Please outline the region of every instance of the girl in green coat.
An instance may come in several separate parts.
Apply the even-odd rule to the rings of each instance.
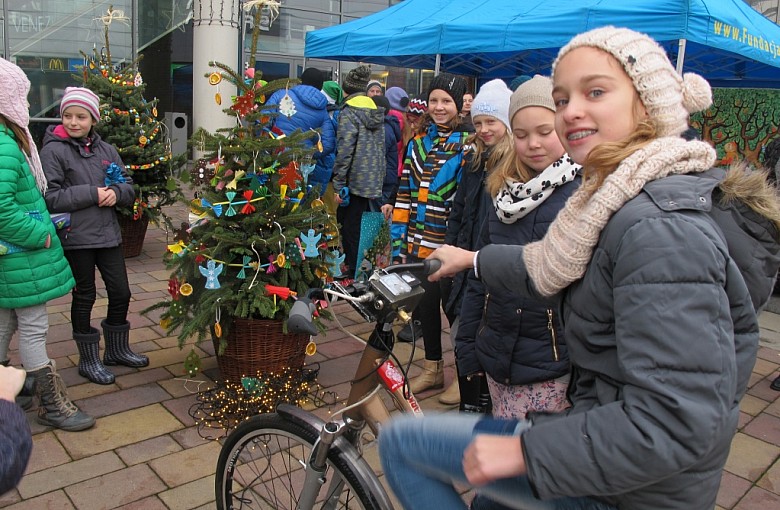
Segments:
[[[29,120],[27,97],[31,84],[19,67],[0,58],[0,363],[8,365],[8,347],[14,331],[19,331],[19,354],[25,370],[35,380],[35,392],[39,400],[38,423],[70,431],[83,430],[94,426],[95,420],[78,409],[68,398],[64,384],[46,350],[46,337],[48,329],[47,301],[65,295],[75,284],[42,195],[47,187],[37,150],[28,128]]]

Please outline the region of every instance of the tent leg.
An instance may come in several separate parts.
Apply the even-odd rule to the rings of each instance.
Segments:
[[[685,57],[685,52],[687,40],[685,39],[679,39],[679,47],[676,64],[676,70],[678,74],[682,75],[684,59]]]
[[[437,76],[440,72],[441,56],[442,55],[437,53],[436,56],[435,63],[434,76]]]

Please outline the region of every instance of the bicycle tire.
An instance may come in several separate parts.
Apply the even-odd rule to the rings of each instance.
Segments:
[[[318,437],[318,431],[288,420],[274,412],[253,417],[239,425],[227,438],[221,450],[217,466],[215,486],[217,510],[269,509],[282,510],[295,510],[303,481],[304,467],[303,463],[308,457],[312,446]],[[350,509],[381,510],[376,498],[361,480],[358,472],[337,445],[333,445],[328,456],[328,481],[323,486],[317,505],[322,505],[335,474],[345,482],[337,508],[346,510]]]

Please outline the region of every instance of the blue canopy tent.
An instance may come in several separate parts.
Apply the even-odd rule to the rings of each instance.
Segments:
[[[306,36],[304,57],[365,62],[401,67],[432,69],[479,77],[481,81],[497,77],[510,79],[520,74],[549,73],[550,65],[559,49],[576,34],[604,25],[625,26],[648,34],[664,45],[672,61],[677,62],[678,70],[695,72],[707,78],[714,87],[780,88],[780,27],[762,16],[741,0],[570,0],[559,2],[543,0],[406,0],[396,5],[358,20],[310,32]]]

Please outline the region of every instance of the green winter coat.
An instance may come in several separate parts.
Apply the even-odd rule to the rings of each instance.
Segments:
[[[22,247],[23,251],[0,255],[0,308],[13,309],[37,305],[67,294],[75,284],[70,268],[51,220],[44,200],[36,185],[35,179],[29,170],[27,160],[18,145],[14,134],[0,123],[0,240]],[[50,248],[44,248],[47,236],[51,236]],[[40,214],[40,219],[30,215],[36,211]]]

